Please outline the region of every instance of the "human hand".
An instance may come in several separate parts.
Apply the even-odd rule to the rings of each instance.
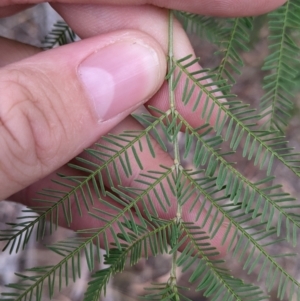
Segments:
[[[104,5],[105,1],[93,1],[99,5],[53,4],[54,8],[59,12],[83,40],[77,43],[41,53],[36,49],[5,40],[6,56],[0,52],[0,63],[15,62],[0,69],[0,82],[1,94],[0,111],[2,122],[1,132],[2,146],[0,155],[1,169],[0,179],[3,187],[0,194],[1,199],[13,194],[12,199],[29,205],[37,190],[54,185],[50,181],[54,171],[69,174],[69,168],[63,165],[107,132],[119,133],[125,129],[138,130],[141,126],[130,118],[123,119],[136,108],[145,102],[163,110],[168,109],[167,86],[163,81],[166,70],[165,58],[168,43],[167,30],[167,10],[154,6],[121,6]],[[213,0],[200,2],[196,1],[156,1],[162,6],[188,10],[194,12],[228,16],[233,15],[258,14],[274,8],[285,1],[250,1],[242,0],[231,3]],[[183,30],[176,23],[175,40],[174,50],[176,57],[180,58],[194,52]],[[172,166],[173,159],[164,152],[157,150],[155,159],[148,153],[142,153],[143,161],[148,163],[143,169],[158,170],[160,164]],[[70,226],[74,229],[101,227],[100,221],[91,219],[85,212],[82,218],[73,218],[77,221]],[[183,105],[178,104],[178,110],[192,126],[198,127],[200,106],[192,115]],[[225,222],[212,242],[222,253],[227,249],[226,245],[221,246],[221,240],[226,230]],[[138,185],[133,181],[139,171],[137,167],[133,172],[135,176],[122,178],[123,186]],[[158,212],[162,218],[174,217],[175,207],[167,212]],[[182,213],[184,221],[192,221],[194,217],[187,210]],[[103,106],[107,104],[107,99],[112,99],[104,113]],[[135,74],[136,77],[129,77],[124,79],[123,74]],[[111,78],[120,80],[110,86]],[[109,84],[98,84],[98,78]],[[211,123],[216,119],[216,114],[212,114]],[[139,4],[132,0],[127,4]],[[2,14],[9,8],[4,6]],[[20,7],[16,5],[11,12]],[[1,2],[2,6],[10,2]],[[113,87],[113,91],[108,88]]]

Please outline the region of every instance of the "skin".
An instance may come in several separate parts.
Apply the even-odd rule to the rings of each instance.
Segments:
[[[151,0],[149,1],[141,0],[89,0],[88,4],[99,4],[122,5],[143,5],[148,4],[164,8],[168,8],[187,11],[202,14],[220,16],[242,16],[263,14],[276,8],[283,4],[286,0],[208,0],[189,0],[185,1],[177,0]],[[41,0],[3,0],[0,5],[9,11],[10,15],[13,11],[9,7],[10,5],[23,4],[35,4],[45,2]],[[81,0],[57,0],[48,2],[57,3],[80,4],[87,3],[87,1]]]
[[[159,75],[154,79],[153,90],[142,102],[165,111],[168,107],[167,87],[164,78],[166,71],[165,57],[168,49],[167,27],[168,23],[166,8],[180,9],[196,13],[219,16],[234,16],[257,15],[270,11],[283,4],[284,0],[190,0],[183,1],[159,0],[145,1],[131,0],[113,1],[89,0],[89,4],[82,0],[53,1],[53,7],[59,12],[82,39],[80,42],[44,52],[39,49],[13,41],[1,38],[0,57],[0,135],[1,139],[0,160],[0,178],[2,185],[0,199],[7,198],[28,205],[34,205],[31,199],[36,197],[36,192],[44,188],[56,188],[51,180],[57,172],[67,174],[72,173],[65,164],[77,155],[88,156],[81,151],[98,141],[102,143],[101,138],[107,131],[117,134],[126,129],[138,130],[142,127],[129,116],[130,110],[102,123],[98,123],[87,103],[87,96],[77,82],[75,71],[82,58],[91,53],[109,41],[114,41],[125,35],[133,41],[138,40],[151,46],[159,57]],[[154,159],[147,150],[139,155],[146,164],[144,170],[159,170],[161,163],[171,166],[173,161],[153,140],[157,155]],[[42,1],[34,0],[5,0],[0,3],[0,17],[6,17]],[[176,23],[175,28],[174,48],[175,56],[179,58],[194,52],[181,26]],[[74,209],[74,221],[70,227],[75,230],[85,228],[99,227],[103,224],[99,220],[91,219],[87,212],[83,212],[83,216],[79,217]],[[195,113],[191,113],[191,107],[185,107],[178,103],[178,110],[194,128],[200,126],[202,122],[198,117],[201,112],[201,106]],[[224,255],[228,246],[220,244],[227,226],[226,220],[211,243]],[[143,188],[132,180],[140,175],[138,166],[133,166],[133,177],[122,176],[123,185]],[[194,221],[194,214],[189,212],[188,208],[192,201],[192,196],[183,209],[183,220]],[[163,218],[173,218],[176,212],[175,201],[166,215],[157,205],[158,214]],[[59,75],[55,64],[59,61],[64,62],[64,71]],[[184,84],[184,77],[179,84],[176,97],[180,97]],[[209,121],[213,124],[216,117],[215,111]],[[60,224],[65,225],[63,216],[60,216]],[[45,130],[40,134],[36,130],[41,127]],[[55,124],[54,128],[48,125]]]

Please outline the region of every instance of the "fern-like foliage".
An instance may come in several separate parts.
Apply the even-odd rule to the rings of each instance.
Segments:
[[[270,46],[269,45],[270,53],[266,59],[262,70],[268,70],[269,74],[265,78],[264,88],[266,92],[261,101],[262,116],[266,116],[264,124],[268,129],[275,129],[282,132],[288,123],[293,106],[291,99],[292,93],[295,88],[294,83],[297,71],[294,67],[298,62],[299,56],[299,47],[294,35],[296,30],[300,30],[300,21],[299,17],[300,7],[298,1],[289,0],[287,3],[276,11],[269,14]]]
[[[64,45],[68,43],[74,42],[76,39],[76,35],[74,31],[63,21],[58,21],[58,22],[54,24],[54,27],[50,33],[44,38],[43,43],[44,49],[50,49],[55,47],[58,46]]]
[[[203,70],[198,65],[199,59],[189,54],[183,58],[173,57],[173,11],[169,17],[169,50],[168,63],[169,109],[163,112],[157,108],[149,107],[150,114],[132,115],[145,128],[109,133],[97,144],[86,150],[87,157],[78,157],[76,162],[68,165],[74,169],[74,175],[59,175],[55,188],[40,191],[36,206],[27,209],[28,215],[25,222],[11,224],[11,228],[0,234],[1,240],[7,241],[6,248],[13,252],[18,251],[25,247],[35,227],[38,240],[43,239],[47,220],[51,222],[50,233],[56,231],[58,224],[58,216],[63,215],[68,226],[74,224],[74,215],[79,216],[87,214],[101,225],[97,228],[79,230],[76,237],[47,247],[61,256],[61,260],[52,266],[32,268],[24,274],[17,274],[19,282],[8,286],[13,290],[2,294],[2,300],[42,300],[45,287],[50,297],[68,283],[68,271],[71,267],[73,281],[81,277],[82,254],[92,275],[85,296],[85,301],[98,300],[106,291],[106,287],[111,277],[124,270],[126,259],[134,266],[142,257],[166,253],[172,257],[172,266],[167,283],[158,283],[146,289],[145,300],[190,300],[184,295],[187,288],[179,285],[176,267],[190,274],[189,281],[210,300],[268,300],[268,293],[275,289],[280,300],[300,300],[300,283],[281,263],[282,257],[294,258],[295,254],[274,254],[274,246],[282,242],[297,247],[300,224],[300,203],[280,185],[275,184],[274,163],[290,170],[294,177],[300,177],[300,157],[278,133],[283,123],[281,115],[288,111],[293,100],[288,93],[291,81],[295,73],[293,66],[298,49],[292,37],[299,21],[296,13],[300,6],[299,0],[291,0],[270,15],[270,31],[274,31],[270,50],[275,49],[268,57],[263,68],[272,70],[272,74],[266,79],[263,111],[268,111],[261,116],[231,93],[231,89],[241,71],[243,63],[241,51],[246,51],[253,19],[243,18],[225,20],[198,16],[182,12],[174,12],[183,22],[186,27],[202,36],[206,36],[219,47],[218,55],[222,57],[220,65],[212,70]],[[249,275],[256,272],[260,287],[233,276],[218,250],[212,243],[226,223],[226,229],[221,239],[222,245],[226,244],[229,255],[243,266]],[[148,153],[155,160],[158,151],[167,153],[170,143],[173,147],[173,161],[169,164],[161,165],[153,170],[146,169],[147,163],[143,161],[143,153]],[[255,166],[261,171],[259,178],[254,181],[246,177],[231,158],[237,151],[251,166]],[[66,26],[59,23],[61,30],[50,33],[48,41],[52,46],[65,41],[66,32],[70,33]],[[202,125],[195,129],[177,107],[187,107]],[[100,260],[102,249],[106,250],[105,261],[107,268],[96,270],[95,262]],[[186,156],[190,158],[192,165],[190,169],[184,167],[183,160]],[[216,121],[210,126],[211,116],[216,112]],[[262,116],[266,121],[264,127],[259,126]],[[184,85],[179,98],[177,93],[180,85]],[[58,279],[59,287],[55,288],[54,279]],[[38,217],[31,215],[32,211],[40,213]],[[192,220],[186,221],[186,215],[192,216]]]
[[[243,61],[240,55],[240,50],[247,51],[248,49],[247,44],[249,41],[249,33],[252,28],[252,18],[242,18],[226,19],[218,18],[220,19],[206,17],[184,12],[177,12],[176,15],[183,20],[183,25],[186,30],[193,32],[202,37],[206,37],[218,46],[219,50],[216,54],[220,54],[222,58],[221,62],[217,68],[217,81],[223,78],[227,78],[231,83],[235,83],[234,73],[240,75],[241,73],[240,69],[243,65]]]

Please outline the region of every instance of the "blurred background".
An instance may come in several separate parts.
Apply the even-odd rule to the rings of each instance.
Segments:
[[[164,282],[168,279],[171,264],[169,255],[152,257],[147,260],[142,260],[134,267],[127,266],[124,272],[117,275],[111,282],[106,296],[100,300],[106,301],[123,301],[138,300],[137,295],[143,295],[143,287],[149,287],[152,282]],[[240,99],[254,107],[258,107],[260,99],[264,92],[261,86],[262,79],[266,74],[260,70],[264,60],[268,53],[267,40],[268,35],[267,20],[265,16],[256,18],[251,41],[251,50],[242,54],[245,63],[242,73],[234,87],[233,92],[237,94]],[[51,30],[56,22],[62,18],[47,4],[41,4],[8,18],[0,19],[0,36],[36,46],[42,47],[44,38]],[[51,236],[47,236],[43,242],[36,243],[33,238],[29,243],[25,251],[10,255],[7,251],[0,254],[0,293],[6,291],[5,284],[16,281],[15,271],[21,272],[30,267],[51,265],[60,260],[60,256],[46,249],[45,245],[70,237],[75,234],[67,229],[61,228]],[[72,284],[58,293],[57,289],[53,300],[62,301],[72,300],[73,301],[82,300],[90,275],[87,267],[83,265],[81,278],[76,285]],[[218,49],[206,40],[200,39],[196,35],[190,34],[196,53],[201,59],[201,66],[206,67],[216,67],[220,61],[219,56],[211,55]],[[290,145],[300,149],[300,136],[299,132],[300,124],[299,112],[300,104],[300,94],[295,97],[295,107],[292,120],[286,132]],[[22,206],[8,201],[0,201],[0,229],[6,229],[6,222],[14,222],[18,216],[22,216]],[[278,173],[277,181],[283,185],[285,191],[296,197],[299,195],[300,188],[299,181],[284,169],[276,170],[276,162],[274,173]],[[253,181],[259,176],[259,172],[250,162],[242,160],[239,150],[235,156],[234,161],[239,162],[238,169],[244,170],[244,175],[248,177]],[[245,280],[256,283],[257,275],[255,271],[249,276],[242,271],[242,265],[228,257],[228,266],[237,277],[243,276]],[[287,269],[300,281],[300,267],[298,262],[282,259],[281,265]],[[192,289],[185,294],[193,301],[202,301],[207,300]],[[276,252],[282,253],[298,251],[283,243],[276,246]],[[181,275],[180,269],[178,272],[180,276],[180,285],[188,285],[189,273]],[[278,300],[276,290],[269,292],[271,301]],[[46,289],[42,300],[48,300]],[[4,246],[4,242],[0,242],[0,248]],[[72,283],[72,275],[70,272],[70,283]],[[99,263],[99,267],[103,267],[103,263]]]

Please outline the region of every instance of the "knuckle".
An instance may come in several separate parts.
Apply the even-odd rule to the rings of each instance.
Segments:
[[[0,131],[3,142],[4,148],[0,157],[5,162],[1,162],[3,166],[10,164],[9,169],[11,171],[12,166],[25,167],[28,172],[39,169],[43,169],[51,165],[56,154],[57,154],[59,145],[63,138],[63,128],[62,123],[51,104],[51,100],[47,96],[46,89],[44,89],[47,79],[35,74],[34,87],[30,80],[33,70],[27,70],[23,71],[11,69],[0,75],[0,89],[1,93],[0,100]]]

